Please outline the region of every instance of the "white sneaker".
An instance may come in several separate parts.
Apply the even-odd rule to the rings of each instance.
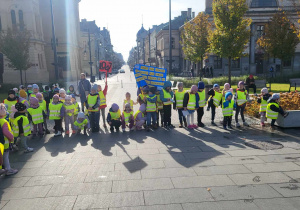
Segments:
[[[0,177],[1,175],[6,173],[6,170],[4,169],[0,169]]]
[[[17,169],[9,169],[11,170],[7,170],[6,173],[7,176],[13,175],[19,172],[18,171]]]
[[[29,147],[24,151],[26,153],[33,152],[34,149]]]
[[[238,123],[236,123],[236,127],[239,128],[240,126],[240,124]]]
[[[13,146],[12,144],[13,150],[18,151],[19,149],[17,145],[13,144]]]
[[[243,122],[243,126],[248,126],[250,125],[246,122]]]
[[[62,135],[61,131],[57,131],[59,132],[55,133],[54,137],[55,135],[55,137],[60,136]]]

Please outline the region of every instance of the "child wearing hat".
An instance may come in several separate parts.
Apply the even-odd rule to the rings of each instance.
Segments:
[[[137,101],[140,105],[145,103],[146,101],[146,97],[148,96],[149,90],[149,86],[144,86],[141,91],[141,92],[138,96],[138,97]]]
[[[272,96],[268,101],[267,109],[266,112],[266,116],[267,118],[272,120],[271,123],[271,129],[274,129],[275,127],[275,123],[278,117],[278,114],[281,114],[285,119],[289,114],[289,112],[285,112],[279,105],[280,98],[280,94],[276,93],[272,95]]]
[[[68,95],[65,98],[65,103],[64,101],[63,105],[65,109],[65,114],[64,118],[65,122],[65,135],[69,135],[70,133],[69,129],[71,124],[72,132],[72,134],[75,134],[76,132],[76,130],[74,126],[74,116],[75,106],[72,101],[72,96]]]
[[[233,110],[235,107],[236,106],[233,99],[233,95],[229,90],[225,95],[225,99],[222,104],[222,112],[224,117],[223,120],[223,127],[226,131],[228,125],[228,128],[232,129],[231,122],[232,122]]]
[[[41,138],[43,135],[43,129],[44,119],[45,113],[43,109],[39,104],[38,99],[35,97],[31,97],[30,100],[30,108],[27,109],[28,113],[28,117],[32,123],[33,125],[33,133],[32,131],[33,138],[37,135],[39,135]]]
[[[147,119],[147,117],[145,117],[146,111],[146,106],[145,104],[141,104],[139,110],[135,113],[134,118],[135,122],[136,130],[140,131],[145,123]]]
[[[149,93],[147,97],[146,98],[146,103],[147,121],[147,125],[146,130],[149,131],[150,131],[151,121],[152,118],[152,127],[155,129],[157,129],[156,121],[157,113],[156,114],[157,109],[156,105],[157,97],[155,94],[156,90],[156,87],[151,87],[149,91]]]
[[[163,103],[160,98],[160,92],[162,89],[162,87],[157,87],[156,93],[157,99],[156,105],[157,107],[157,125],[159,128],[159,120],[161,123],[161,127],[164,127],[164,116],[163,107]]]
[[[55,137],[63,135],[62,134],[62,120],[65,114],[65,107],[64,109],[63,104],[60,100],[59,102],[59,96],[54,94],[52,102],[49,104],[49,108],[48,115],[50,120],[54,120],[55,124],[54,128],[55,130]]]
[[[18,88],[13,88],[14,92],[15,90],[15,94],[18,98],[19,97],[19,93]]]
[[[42,108],[45,114],[44,115],[44,124],[43,122],[44,129],[46,133],[46,134],[50,134],[50,132],[47,127],[47,106],[46,102],[43,97],[44,96],[40,93],[37,93],[36,96],[37,100],[38,99],[40,107]]]
[[[125,109],[122,114],[121,118],[122,128],[123,132],[125,132],[126,126],[128,126],[130,130],[130,131],[134,130],[134,118],[133,111],[131,107],[131,105],[132,104],[128,103],[125,105]]]
[[[29,121],[26,115],[26,108],[27,108],[24,104],[20,103],[18,103],[15,105],[15,109],[18,111],[14,114],[13,127],[13,134],[15,138],[20,138],[20,141],[25,153],[34,151],[33,150],[33,148],[28,147],[27,143],[28,137],[31,133],[31,130]]]
[[[21,89],[19,93],[19,102],[25,105],[27,109],[28,107],[29,109],[29,104],[27,98],[27,92],[26,94],[25,90]]]
[[[88,113],[91,126],[92,132],[99,132],[99,127],[100,109],[100,99],[98,91],[97,93],[98,88],[96,84],[94,84],[91,89],[91,91],[89,95],[87,97],[87,101],[85,102]]]
[[[106,98],[108,87],[107,83],[106,81],[104,90],[102,90],[102,86],[100,85],[98,85],[98,92],[100,99],[100,113],[99,118],[101,117],[100,115],[102,115],[103,124],[104,128],[107,128],[106,123],[105,116],[106,118],[105,114],[105,110],[107,106],[106,103]],[[100,122],[100,119],[99,120]]]
[[[59,89],[59,98],[60,96],[59,100],[63,103],[65,102],[66,92],[63,88],[61,89]]]
[[[27,88],[27,94],[29,99],[30,94],[32,94],[33,93],[32,88],[33,86],[32,85],[28,85]]]
[[[202,120],[204,113],[204,108],[206,104],[206,94],[204,88],[205,90],[205,86],[204,82],[200,81],[199,83],[198,81],[198,87],[199,103],[199,108],[197,110],[197,119],[198,127],[204,127],[204,123],[203,125]]]
[[[198,87],[195,85],[193,85],[189,91],[185,93],[183,103],[184,111],[186,111],[190,114],[187,115],[187,124],[189,129],[195,129],[198,127],[194,122],[194,116],[195,112],[199,107],[199,102]]]
[[[171,122],[172,109],[173,99],[174,94],[171,88],[172,86],[171,82],[169,81],[165,81],[164,84],[164,86],[160,93],[160,98],[163,103],[164,117],[164,127],[167,128],[175,128],[175,127]]]
[[[78,134],[80,134],[83,129],[84,131],[84,135],[87,135],[87,129],[91,128],[90,127],[89,121],[88,120],[83,112],[79,112],[77,118],[74,123],[74,127]]]
[[[129,103],[132,110],[133,110],[133,105],[139,104],[135,102],[131,99],[131,95],[128,91],[125,95],[125,99],[123,103],[123,110],[125,110],[125,105]]]
[[[260,105],[260,109],[259,112],[261,116],[261,126],[265,126],[265,121],[267,120],[266,117],[266,113],[268,104],[268,100],[272,97],[268,92],[268,89],[267,88],[263,88],[261,91],[261,97],[259,97],[257,101]]]
[[[238,84],[238,88],[236,91],[235,97],[235,101],[237,106],[236,107],[235,119],[236,123],[236,127],[239,128],[240,126],[239,122],[238,121],[238,116],[240,112],[243,123],[244,126],[249,126],[249,125],[245,120],[244,116],[244,112],[246,107],[246,103],[249,98],[249,96],[247,90],[245,90],[245,85],[243,81],[240,81]]]
[[[73,103],[75,107],[74,112],[74,121],[77,119],[78,115],[79,111],[80,113],[80,108],[78,103],[76,99],[76,97],[73,93],[71,96],[72,96],[72,103]]]
[[[214,84],[212,89],[208,91],[208,95],[211,97],[208,100],[208,104],[207,111],[209,111],[211,107],[211,124],[215,126],[217,126],[214,121],[215,118],[216,108],[218,108],[222,102],[222,96],[223,96],[221,92],[220,91],[220,86],[218,84]]]
[[[107,116],[107,121],[110,126],[110,130],[112,134],[114,132],[114,128],[118,133],[119,131],[119,129],[122,123],[121,122],[121,113],[118,105],[114,103],[109,110],[109,112]]]
[[[6,112],[7,112],[6,108],[4,104],[0,104],[0,124],[4,138],[4,145],[3,160],[3,164],[5,168],[5,172],[7,176],[12,175],[17,173],[19,171],[16,169],[12,169],[10,165],[9,156],[10,146],[8,145],[14,141],[14,137],[12,132],[11,127],[7,120],[5,119],[6,117]]]
[[[184,110],[183,105],[183,101],[185,93],[183,90],[183,83],[181,82],[179,82],[177,86],[178,87],[178,91],[175,92],[174,97],[173,109],[178,111],[179,120],[180,124],[179,128],[183,128],[183,124],[184,122],[184,126],[187,127],[186,117],[184,116],[183,115],[182,111]]]
[[[37,84],[33,84],[32,87],[32,92],[29,96],[29,98],[34,97],[36,97],[36,94],[39,93],[39,86]]]
[[[17,103],[18,103],[19,98],[16,96],[15,91],[11,89],[11,90],[8,91],[8,98],[3,101],[3,103],[7,105],[7,111],[10,113],[12,113],[11,107]]]

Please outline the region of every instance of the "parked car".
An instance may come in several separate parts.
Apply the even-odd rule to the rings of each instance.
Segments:
[[[121,68],[120,73],[125,73],[125,71],[126,70],[122,69]]]

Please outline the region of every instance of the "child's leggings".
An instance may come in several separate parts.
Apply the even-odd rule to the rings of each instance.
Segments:
[[[240,106],[238,106],[236,107],[235,120],[237,124],[238,122],[238,117],[239,113],[241,113],[241,117],[243,122],[245,122],[244,116],[245,106],[246,108],[246,103]]]
[[[187,116],[187,121],[188,127],[190,125],[194,125],[194,113],[196,112],[194,112],[188,115]]]
[[[65,131],[69,131],[69,130],[70,124],[73,131],[74,129],[75,131],[74,124],[74,116],[73,115],[69,116],[70,115],[65,115],[65,119],[64,117],[65,121]]]

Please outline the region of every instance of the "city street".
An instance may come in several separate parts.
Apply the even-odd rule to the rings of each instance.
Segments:
[[[10,154],[11,166],[20,170],[16,175],[0,178],[0,209],[90,209],[163,210],[179,210],[204,209],[219,210],[223,209],[234,210],[250,210],[254,209],[275,210],[295,210],[300,209],[300,130],[292,129],[281,131],[262,130],[258,125],[253,124],[248,128],[235,129],[231,131],[224,131],[220,125],[216,127],[210,126],[210,112],[206,112],[204,116],[206,127],[194,130],[180,129],[177,117],[177,112],[173,111],[172,121],[176,128],[172,130],[159,129],[151,132],[139,131],[112,134],[102,126],[102,119],[100,126],[101,132],[87,136],[81,135],[54,138],[52,133],[43,139],[33,139],[27,143],[36,150],[32,153],[14,152]],[[117,103],[121,109],[126,92],[130,92],[135,101],[137,89],[133,73],[125,66],[125,74],[112,75],[108,80],[107,113],[112,103]],[[273,141],[281,143],[284,147],[276,150],[263,150],[250,148],[244,144],[253,140],[258,141]],[[222,115],[220,108],[217,114],[219,121]],[[104,80],[96,82],[104,87]],[[138,111],[138,106],[134,106],[134,111]]]

